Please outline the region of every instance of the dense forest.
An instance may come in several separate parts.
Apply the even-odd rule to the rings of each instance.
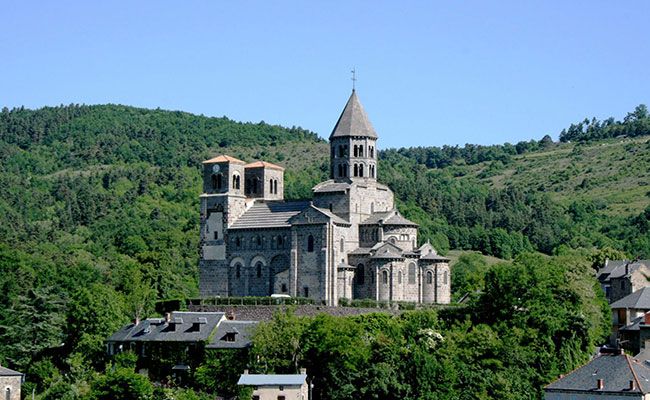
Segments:
[[[589,348],[603,338],[607,318],[589,266],[604,253],[614,257],[650,257],[650,141],[640,133],[649,123],[645,106],[638,106],[631,117],[615,124],[620,133],[595,134],[586,139],[567,138],[573,143],[554,143],[550,137],[511,145],[392,149],[380,152],[379,179],[394,189],[401,212],[421,225],[421,241],[430,241],[443,253],[450,249],[475,250],[507,260],[505,264],[486,265],[479,256],[463,256],[452,272],[454,294],[483,290],[469,304],[454,311],[422,311],[397,317],[375,316],[340,321],[299,319],[279,316],[299,345],[297,353],[306,363],[318,356],[322,364],[309,366],[323,398],[385,398],[387,389],[406,398],[459,398],[459,388],[469,385],[471,398],[538,398],[540,385],[583,362]],[[114,105],[88,106],[71,105],[33,110],[4,108],[0,114],[0,280],[0,363],[27,373],[26,391],[45,399],[115,398],[109,389],[124,381],[152,396],[151,384],[128,368],[128,361],[106,359],[102,340],[131,318],[153,315],[155,300],[197,296],[200,161],[224,152],[246,160],[261,158],[286,165],[286,198],[308,198],[313,185],[328,176],[327,143],[308,130],[257,123],[243,123],[185,113]],[[287,371],[284,349],[273,349],[274,338],[265,337],[262,329],[252,351],[270,363],[250,366],[255,370]],[[204,380],[225,366],[218,360],[208,361],[192,390],[178,390],[165,396],[192,399],[217,390]],[[355,352],[335,355],[348,350],[325,340],[337,334],[350,339]],[[514,308],[528,312],[503,314]],[[364,343],[355,342],[363,332]],[[362,385],[371,380],[377,387]],[[612,139],[623,134],[629,139]]]

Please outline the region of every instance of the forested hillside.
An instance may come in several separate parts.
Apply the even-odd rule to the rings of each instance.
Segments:
[[[0,363],[28,372],[27,390],[33,387],[46,398],[62,398],[50,389],[57,384],[86,395],[105,363],[102,340],[131,317],[151,315],[155,300],[197,296],[200,161],[224,152],[248,161],[260,158],[286,166],[286,198],[307,198],[313,185],[327,176],[329,151],[326,142],[305,129],[238,122],[171,111],[149,110],[117,105],[84,106],[72,105],[34,110],[4,108],[0,114],[0,320]],[[393,188],[403,213],[421,225],[421,241],[430,240],[442,253],[450,249],[476,250],[508,260],[533,251],[565,257],[571,253],[580,267],[579,287],[558,287],[585,301],[578,306],[588,309],[586,320],[555,323],[547,313],[523,316],[516,321],[524,330],[527,318],[537,318],[534,339],[547,344],[569,331],[572,322],[588,330],[602,325],[604,317],[592,308],[597,306],[583,263],[600,248],[614,255],[650,257],[650,142],[647,136],[626,137],[555,144],[550,137],[511,145],[392,149],[380,152],[379,179]],[[494,269],[465,260],[462,278],[453,282],[467,292],[484,286],[487,279],[524,290],[525,279],[538,280],[550,289],[555,279],[532,269],[534,262],[565,275],[578,272],[563,269],[562,263],[526,255],[516,260],[514,272],[504,266]],[[488,298],[479,298],[473,306],[478,314],[472,322],[461,316],[449,316],[435,324],[458,337],[493,319],[498,322],[461,340],[467,340],[467,370],[449,382],[449,388],[480,373],[469,366],[472,357],[488,357],[468,349],[476,343],[501,336],[525,345],[524,332],[505,334],[511,317],[490,314]],[[553,358],[518,376],[516,385],[536,384],[575,365],[604,333],[598,328],[552,350]],[[487,390],[488,381],[480,384],[474,393],[517,393],[517,388],[502,380],[519,367],[514,361],[505,365],[491,362],[488,366],[501,386]],[[401,346],[409,337],[401,337],[411,322],[403,322],[392,335],[390,345]],[[400,368],[412,354],[403,354],[407,358],[386,360],[386,368]],[[508,343],[499,341],[499,352],[486,359],[508,357]],[[618,123],[646,126],[647,115]],[[538,295],[560,300],[563,294],[550,290]],[[364,357],[386,357],[370,348]],[[538,297],[529,299],[536,308],[545,301]],[[535,362],[527,352],[519,361]]]

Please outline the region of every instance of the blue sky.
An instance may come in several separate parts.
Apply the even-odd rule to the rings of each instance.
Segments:
[[[357,68],[357,92],[380,137],[380,147],[477,143],[490,144],[541,138],[546,133],[556,138],[561,129],[587,116],[622,118],[639,103],[650,104],[650,2],[646,1],[321,1],[40,1],[0,1],[0,106],[36,107],[72,103],[111,103],[179,110],[211,116],[224,116],[237,120],[301,126],[327,138],[351,90],[350,69]]]

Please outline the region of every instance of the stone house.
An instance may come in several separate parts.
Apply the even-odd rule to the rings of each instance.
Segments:
[[[650,276],[650,260],[638,260],[634,261],[626,260],[606,260],[605,264],[597,273],[597,277],[605,294],[608,301],[612,303],[642,288],[650,285],[648,279]]]
[[[267,296],[275,294],[312,298],[330,306],[337,305],[340,298],[427,303],[449,303],[451,282],[449,260],[438,255],[430,244],[418,245],[418,225],[402,216],[395,208],[393,191],[377,181],[377,136],[354,90],[330,135],[330,179],[316,185],[312,190],[313,198],[308,201],[284,201],[283,167],[263,161],[248,163],[224,154],[203,162],[203,193],[200,197],[201,209],[201,251],[199,284],[201,296]]]
[[[152,318],[128,324],[106,339],[107,354],[112,355],[129,350],[135,352],[138,356],[137,368],[148,373],[153,377],[162,377],[193,368],[203,360],[206,351],[223,349],[244,350],[251,346],[251,337],[258,322],[252,321],[240,321],[229,319],[224,312],[182,312],[176,311],[172,313],[167,313],[164,318]]]
[[[24,375],[19,372],[0,366],[0,399],[5,400],[21,400],[21,387],[23,380]]]
[[[619,345],[635,354],[646,348],[646,337],[650,339],[650,315],[646,315],[650,310],[650,287],[645,287],[616,301],[610,305],[612,316],[612,345]]]
[[[253,388],[252,400],[308,400],[309,395],[306,370],[302,369],[300,374],[249,374],[247,370],[240,377],[237,385],[248,386]]]
[[[546,386],[544,390],[544,400],[585,400],[590,399],[609,400],[650,399],[650,368],[643,363],[618,351],[611,354],[601,354],[586,364]]]

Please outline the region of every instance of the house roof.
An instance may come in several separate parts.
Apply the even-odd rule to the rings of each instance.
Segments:
[[[444,262],[448,262],[451,260],[449,259],[438,255],[433,252],[431,253],[429,253],[421,257],[422,260],[437,261]]]
[[[0,366],[0,376],[6,377],[13,376],[22,376],[23,374],[19,372]]]
[[[330,139],[338,137],[355,136],[362,136],[376,139],[377,135],[368,118],[354,90],[353,90],[351,95],[342,112],[330,136]]]
[[[633,309],[650,310],[650,287],[644,287],[626,296],[611,304],[610,307],[613,309]]]
[[[606,265],[597,272],[597,278],[603,283],[609,282],[610,279],[623,277],[627,274],[632,273],[643,267],[650,269],[650,260],[639,260],[635,261],[623,260],[607,260]]]
[[[255,321],[246,321],[224,320],[219,324],[211,342],[205,347],[208,348],[218,349],[227,348],[246,348],[251,345],[252,335],[258,323]],[[228,334],[234,334],[234,341],[228,341],[227,338]]]
[[[546,392],[589,392],[612,393],[650,393],[650,369],[640,362],[625,354],[602,354],[592,360],[588,363],[545,387]],[[603,390],[597,390],[599,378],[603,380]],[[635,388],[630,390],[630,381],[634,382]]]
[[[219,323],[223,319],[225,314],[222,312],[184,312],[176,311],[171,314],[171,319],[169,323],[162,318],[150,318],[139,322],[137,325],[132,323],[125,326],[108,338],[107,341],[113,342],[191,342],[206,341]]]
[[[312,209],[313,208],[319,211],[328,217],[334,222],[341,225],[351,225],[349,222],[335,214],[328,209],[322,208],[317,207],[312,205]]]
[[[291,227],[289,220],[310,206],[310,202],[306,201],[256,201],[248,210],[229,227],[229,229],[271,228],[274,227]]]
[[[417,227],[418,225],[402,216],[397,210],[393,209],[393,210],[385,212],[378,212],[374,213],[361,223],[361,225],[393,225],[410,226]]]
[[[397,246],[389,242],[384,243],[384,244],[377,248],[371,258],[376,259],[398,259],[403,258],[403,250]]]
[[[261,168],[274,169],[283,171],[285,168],[281,166],[264,161],[256,161],[245,165],[245,168]]]
[[[226,155],[220,155],[218,156],[202,162],[204,164],[215,163],[219,163],[226,162],[240,164],[245,164],[245,162],[236,158]]]
[[[263,386],[268,385],[296,386],[300,386],[306,382],[307,376],[306,374],[242,374],[237,385]]]

